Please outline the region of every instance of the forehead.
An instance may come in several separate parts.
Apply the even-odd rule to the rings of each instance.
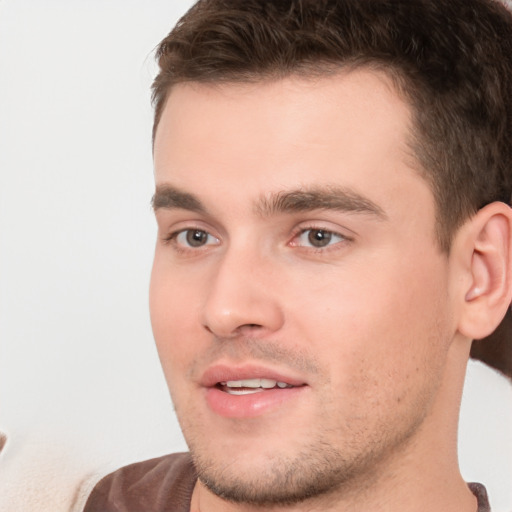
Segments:
[[[403,178],[419,180],[419,174],[414,169],[417,165],[409,149],[408,141],[411,118],[410,108],[396,93],[390,80],[382,73],[358,70],[315,79],[294,77],[252,84],[180,84],[174,87],[169,97],[156,133],[154,152],[156,185],[170,183],[178,188],[207,195],[212,187],[226,198],[233,196],[240,198],[262,196],[268,191],[277,192],[281,189],[317,186],[342,186],[370,196],[385,184],[392,188]]]

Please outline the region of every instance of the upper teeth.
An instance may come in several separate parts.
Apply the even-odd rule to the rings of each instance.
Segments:
[[[253,379],[248,379],[232,381],[221,382],[222,385],[232,388],[239,388],[243,387],[248,388],[259,388],[270,389],[275,387],[276,385],[280,388],[292,387],[290,385],[284,382],[280,382],[270,379],[262,379],[257,378]]]

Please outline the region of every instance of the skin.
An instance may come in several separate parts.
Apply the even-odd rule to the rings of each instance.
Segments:
[[[411,113],[384,75],[362,70],[314,80],[292,77],[272,82],[218,85],[180,84],[172,90],[157,131],[154,150],[158,233],[150,295],[152,324],[160,358],[181,426],[201,475],[192,500],[192,510],[208,511],[305,510],[373,511],[419,510],[474,511],[477,503],[459,474],[456,451],[457,416],[470,342],[458,329],[461,312],[461,280],[459,252],[442,253],[435,240],[435,200],[407,145]],[[227,417],[211,409],[204,383],[205,371],[218,364],[233,368],[257,364],[260,373],[275,372],[304,385],[269,406]],[[275,199],[291,192],[308,194],[297,210]],[[328,239],[324,246],[314,246],[323,233]],[[332,204],[332,195],[344,198],[343,204]]]

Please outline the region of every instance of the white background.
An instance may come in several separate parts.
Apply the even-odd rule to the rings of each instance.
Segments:
[[[79,483],[127,463],[186,448],[176,423],[152,339],[146,298],[155,232],[150,206],[152,186],[150,83],[155,71],[151,51],[192,2],[183,0],[0,0],[0,428],[11,438],[0,460],[0,509],[22,511],[39,502],[39,510],[66,510]],[[512,385],[479,364],[471,364],[462,411],[460,446],[462,471],[466,480],[485,482],[496,512],[512,511]]]

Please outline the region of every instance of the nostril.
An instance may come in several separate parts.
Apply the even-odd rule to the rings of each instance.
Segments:
[[[244,324],[239,326],[235,331],[236,335],[247,336],[253,336],[260,332],[264,330],[264,329],[263,325],[254,323],[250,323],[252,324]]]
[[[258,330],[263,328],[264,327],[260,324],[256,324],[253,323],[249,324],[244,324],[238,327],[237,330],[238,332]]]

